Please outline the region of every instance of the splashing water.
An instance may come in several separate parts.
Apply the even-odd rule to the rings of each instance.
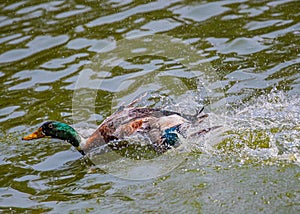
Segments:
[[[285,161],[300,164],[300,154],[299,156],[300,145],[299,141],[300,135],[299,119],[300,100],[298,95],[288,95],[280,91],[273,91],[266,95],[262,95],[256,99],[248,103],[244,103],[244,106],[231,112],[227,112],[222,115],[214,112],[209,112],[209,117],[199,124],[192,127],[188,130],[188,134],[203,129],[214,126],[222,125],[222,127],[197,137],[184,138],[179,136],[181,144],[178,148],[170,150],[166,154],[157,156],[148,151],[141,150],[138,145],[144,142],[139,136],[130,138],[133,148],[129,149],[119,152],[97,152],[89,154],[89,156],[97,166],[105,171],[120,177],[128,179],[146,179],[161,175],[175,168],[191,154],[196,154],[198,157],[198,164],[205,164],[213,158],[219,158],[240,164],[249,163],[257,163],[270,164],[281,163]],[[199,102],[194,102],[194,104],[182,102],[179,99],[174,102],[165,98],[160,106],[183,113],[187,113],[191,114],[199,109]],[[149,102],[149,96],[137,104],[144,106]],[[140,157],[141,152],[145,152],[144,157]],[[132,156],[130,150],[137,152]],[[135,149],[137,145],[139,149]]]
[[[300,164],[300,157],[299,153],[300,149],[300,128],[299,124],[300,118],[300,99],[299,95],[289,95],[284,92],[272,90],[268,95],[263,95],[252,101],[246,107],[236,110],[232,117],[226,116],[224,118],[225,123],[224,128],[225,130],[221,141],[213,146],[218,149],[214,151],[220,154],[225,154],[227,159],[231,155],[238,154],[242,163],[248,160],[263,161],[269,163],[273,163],[277,161],[287,161]],[[211,114],[211,118],[217,116]]]

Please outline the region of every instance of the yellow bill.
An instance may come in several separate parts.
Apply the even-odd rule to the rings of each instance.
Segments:
[[[22,138],[22,140],[31,140],[45,137],[45,136],[42,131],[42,130],[41,126],[40,128],[31,134]]]

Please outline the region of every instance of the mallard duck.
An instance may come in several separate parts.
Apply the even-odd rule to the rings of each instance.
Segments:
[[[141,135],[150,140],[152,148],[159,154],[164,152],[173,147],[177,147],[179,144],[179,135],[186,137],[190,137],[194,135],[200,135],[218,127],[213,127],[192,133],[187,136],[187,129],[195,123],[199,123],[209,115],[206,114],[200,116],[200,114],[203,110],[203,108],[195,115],[183,115],[177,112],[155,108],[139,107],[133,107],[131,103],[130,105],[121,107],[114,113],[102,122],[93,134],[85,141],[74,128],[64,123],[56,121],[49,121],[44,123],[34,132],[22,138],[22,140],[31,140],[46,137],[46,136],[59,139],[66,141],[72,145],[83,155],[92,149],[105,145],[109,145],[114,150],[118,149],[118,143],[111,143],[135,135]]]

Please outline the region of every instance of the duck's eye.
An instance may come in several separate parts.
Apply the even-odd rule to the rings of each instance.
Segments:
[[[54,127],[52,126],[54,125],[50,124],[47,126],[51,129]]]

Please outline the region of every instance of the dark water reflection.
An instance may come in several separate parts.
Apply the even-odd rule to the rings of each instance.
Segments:
[[[300,20],[299,1],[219,1],[199,2],[193,1],[111,1],[6,1],[0,3],[0,80],[1,86],[0,115],[0,167],[2,175],[0,179],[0,210],[9,213],[31,211],[56,213],[60,212],[125,213],[131,212],[180,213],[184,212],[223,213],[258,213],[295,213],[300,210],[299,166],[300,160],[300,116],[299,77]],[[206,111],[211,114],[211,120],[204,125],[223,123],[224,129],[206,137],[184,153],[185,158],[175,169],[155,178],[146,180],[124,179],[90,165],[67,144],[54,140],[43,140],[32,142],[22,142],[20,137],[33,130],[45,120],[57,120],[72,124],[86,135],[123,102],[128,102],[146,91],[150,91],[150,95],[142,104],[152,106],[163,107],[191,114],[204,103],[207,107]],[[147,40],[136,42],[130,38],[146,38],[171,38],[161,41],[155,40],[144,48]],[[206,82],[204,92],[195,78],[195,74]],[[129,170],[129,166],[113,162],[125,172]],[[152,55],[145,52],[158,51]]]

